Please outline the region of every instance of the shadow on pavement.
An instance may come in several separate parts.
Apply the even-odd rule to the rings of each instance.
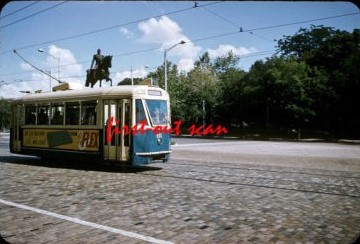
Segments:
[[[136,173],[150,171],[157,171],[163,169],[159,167],[147,166],[134,166],[118,163],[120,162],[110,162],[106,163],[98,161],[87,162],[71,160],[58,160],[60,159],[52,160],[48,159],[46,160],[35,157],[17,156],[0,156],[0,163],[8,163],[25,165],[41,167],[56,168],[70,169],[75,170],[90,171],[94,171],[118,173]]]

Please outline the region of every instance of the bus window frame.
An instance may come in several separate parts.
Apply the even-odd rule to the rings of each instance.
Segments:
[[[27,125],[32,126],[37,125],[38,116],[37,111],[38,111],[37,106],[37,104],[24,104],[24,108],[25,112],[24,117],[24,125]],[[28,110],[28,108],[35,108],[34,114],[35,118],[35,121],[33,123],[29,123],[28,121],[29,115],[32,115],[30,114],[27,114]],[[34,112],[32,111],[30,111],[30,113]]]
[[[169,104],[168,100],[156,99],[151,99],[147,98],[145,99],[144,100],[144,104],[145,102],[147,112],[150,119],[150,120],[152,127],[161,126],[168,126],[169,124],[170,119],[169,118]],[[160,124],[154,123],[154,121],[152,117],[151,112],[148,105],[148,101],[164,101],[166,104],[167,115],[165,117],[165,122],[164,124]]]
[[[144,100],[146,100],[143,98],[135,98],[134,101],[134,107],[135,121],[134,121],[136,125],[140,124],[141,121],[143,121],[144,120],[139,121],[137,119],[137,100],[140,100],[140,102],[142,105],[142,106],[144,113],[146,122],[145,126],[152,126],[152,121],[149,119],[151,119],[148,114],[148,109]]]
[[[51,103],[50,106],[50,125],[54,126],[65,125],[65,103],[63,102],[61,103]],[[62,123],[53,123],[54,117],[54,109],[57,108],[58,108],[61,107],[63,108],[63,111],[61,115],[62,117]]]
[[[65,102],[65,126],[80,126],[80,122],[81,106],[81,102],[79,101],[67,101],[69,102]],[[68,109],[69,106],[73,107],[78,108],[77,115],[78,113],[77,122],[78,123],[69,123],[69,118],[70,120],[71,116],[69,116]],[[76,114],[75,112],[74,114]]]
[[[39,103],[41,104],[37,104],[37,119],[38,117],[37,124],[35,125],[39,125],[41,126],[48,125],[46,126],[50,125],[50,117],[52,116],[48,115],[51,113],[51,104],[49,103]],[[46,113],[45,113],[47,116],[47,123],[41,123],[40,125],[40,112],[41,108],[42,108],[45,107],[46,109]]]
[[[97,119],[99,111],[99,100],[97,99],[93,100],[88,100],[80,101],[80,126],[97,126],[98,124],[98,119]],[[86,123],[84,125],[84,117],[86,117],[86,110],[87,110],[92,107],[88,105],[95,104],[94,108],[93,115],[93,122],[92,124]],[[85,107],[86,109],[83,108]]]

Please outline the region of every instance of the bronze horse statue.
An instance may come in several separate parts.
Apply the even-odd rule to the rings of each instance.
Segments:
[[[85,86],[88,87],[91,83],[91,89],[95,85],[98,80],[100,81],[100,86],[101,88],[101,83],[103,79],[106,79],[106,81],[110,81],[112,87],[112,79],[108,76],[110,75],[109,68],[111,68],[112,64],[111,65],[112,60],[112,56],[108,55],[103,57],[102,61],[99,66],[98,69],[89,69],[86,71],[87,73],[86,81]]]

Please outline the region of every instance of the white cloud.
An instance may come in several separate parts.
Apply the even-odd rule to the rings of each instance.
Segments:
[[[176,56],[182,59],[193,59],[197,57],[201,49],[201,47],[194,45],[188,37],[182,33],[182,30],[178,24],[166,16],[164,16],[158,19],[153,18],[143,22],[139,23],[138,27],[143,35],[139,40],[145,43],[153,43],[160,44],[163,50],[172,46],[177,43],[181,41],[185,41],[186,43],[178,46],[168,52],[168,55]]]
[[[113,85],[115,85],[119,82],[126,78],[131,78],[131,70],[125,70],[127,71],[117,72],[116,71],[115,77],[113,80]],[[135,78],[145,78],[148,73],[148,72],[145,67],[144,67],[137,69],[133,69],[132,72],[132,77]]]
[[[190,70],[194,68],[194,60],[192,59],[181,59],[178,64],[178,69],[181,71],[189,72]]]
[[[74,76],[85,75],[85,70],[83,73],[82,69],[82,65],[78,64],[73,53],[69,50],[60,48],[54,45],[50,45],[48,53],[50,54],[47,57],[46,62],[46,66],[51,67],[55,77],[58,78],[59,74],[58,75],[59,58],[60,56],[60,79],[64,81],[80,81],[79,79]]]
[[[143,34],[140,40],[144,42],[151,43],[167,43],[176,42],[180,41],[183,36],[182,31],[178,24],[166,16],[162,16],[159,20],[152,18],[144,22],[139,23],[138,27]]]
[[[20,68],[23,70],[30,71],[28,70],[33,70],[33,68],[27,63],[22,62],[20,65]]]
[[[231,45],[226,45],[220,44],[217,49],[207,49],[207,50],[211,59],[226,55],[229,51],[231,51],[235,54],[239,56],[247,55],[252,53],[257,52],[257,49],[253,47],[247,48],[242,46],[237,48]]]
[[[49,77],[48,79],[44,79],[40,81],[16,82],[15,82],[8,84],[2,85],[0,91],[0,97],[7,98],[15,98],[24,95],[21,91],[29,91],[33,92],[37,90],[41,90],[45,92],[49,92]]]
[[[134,33],[128,30],[127,28],[122,27],[121,26],[120,31],[125,37],[130,39],[134,37]]]
[[[53,77],[58,78],[59,56],[60,54],[60,80],[67,82],[76,82],[84,84],[85,82],[85,76],[86,72],[82,70],[82,65],[78,64],[76,59],[74,55],[70,50],[61,48],[51,44],[43,54],[45,55],[45,60],[39,68],[47,72],[51,71]],[[37,90],[43,90],[43,92],[48,92],[50,89],[50,77],[38,71],[34,70],[31,75],[30,81],[16,82],[11,83],[2,85],[0,90],[0,97],[11,98],[18,97],[23,94],[18,91],[29,91],[33,92]],[[33,70],[29,65],[25,63],[21,63],[20,68],[24,70]],[[52,86],[56,86],[58,82],[52,79]],[[82,77],[78,76],[85,75]]]

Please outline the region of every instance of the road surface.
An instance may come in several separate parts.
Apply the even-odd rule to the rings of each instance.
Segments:
[[[3,136],[0,140],[0,234],[11,243],[349,243],[359,234],[360,212],[360,147],[355,145],[323,143],[301,143],[193,139],[175,138],[171,160],[167,163],[157,163],[148,167],[132,170],[106,165],[98,166],[93,162],[84,163],[68,162],[44,162],[36,158],[9,154],[7,138]]]

